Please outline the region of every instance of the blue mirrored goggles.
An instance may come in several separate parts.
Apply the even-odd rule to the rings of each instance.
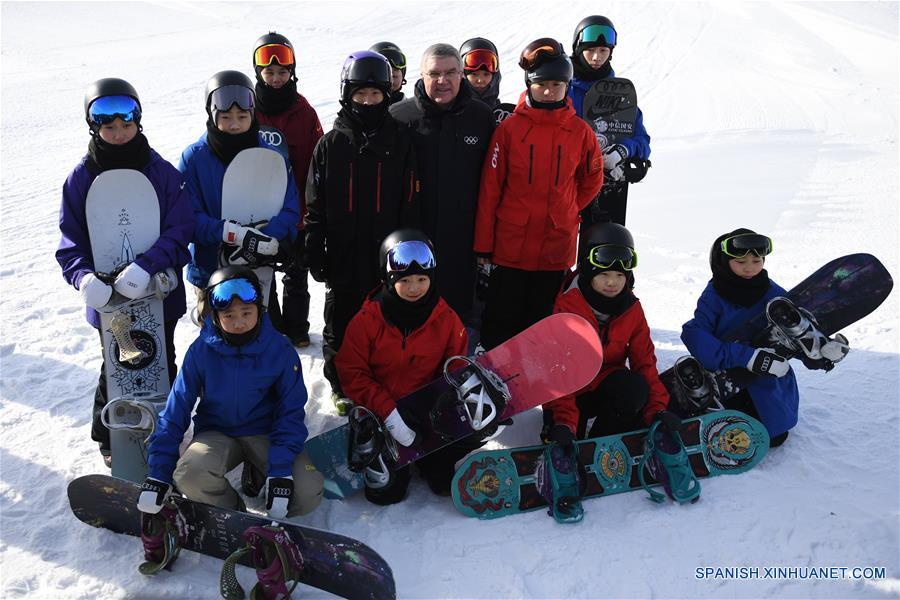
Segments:
[[[141,117],[141,109],[139,103],[133,97],[121,95],[114,95],[99,97],[91,103],[88,113],[90,121],[98,125],[105,125],[113,122],[116,118],[120,118],[123,122],[139,122]]]
[[[406,241],[398,244],[388,251],[386,268],[387,273],[404,272],[414,263],[424,270],[429,270],[436,267],[436,260],[430,246],[426,242],[420,241]]]
[[[210,97],[210,109],[215,112],[225,112],[231,109],[232,106],[236,104],[241,110],[252,111],[255,106],[255,102],[254,91],[249,88],[238,85],[227,85],[214,90]]]
[[[209,289],[207,293],[208,300],[212,309],[217,310],[223,310],[228,308],[236,297],[246,304],[255,304],[259,298],[256,286],[250,280],[243,278],[237,278],[222,282]]]
[[[578,43],[575,45],[588,44],[600,44],[612,47],[616,45],[616,30],[607,25],[595,24],[584,28],[579,35]]]

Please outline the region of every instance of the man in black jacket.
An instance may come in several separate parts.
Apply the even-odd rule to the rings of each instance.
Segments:
[[[476,99],[464,78],[462,61],[456,48],[448,44],[434,44],[425,51],[421,64],[421,78],[416,82],[413,96],[390,107],[390,113],[399,122],[408,123],[412,130],[421,182],[421,199],[423,206],[423,230],[435,245],[437,264],[436,283],[441,294],[467,326],[472,324],[472,311],[475,277],[475,257],[473,249],[474,227],[481,172],[495,122],[491,109]]]

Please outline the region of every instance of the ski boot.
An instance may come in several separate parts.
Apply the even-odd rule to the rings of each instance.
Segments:
[[[674,366],[675,387],[673,396],[683,417],[699,415],[711,410],[723,410],[720,400],[720,392],[714,375],[702,367],[698,360],[692,356],[684,356],[677,359]]]
[[[581,501],[582,495],[582,481],[574,444],[564,447],[554,443],[546,447],[542,456],[538,463],[535,475],[536,483],[541,495],[549,503],[548,515],[552,516],[558,523],[577,523],[583,519],[584,513]]]
[[[645,439],[644,452],[638,469],[640,484],[650,495],[652,501],[662,503],[666,496],[651,489],[645,478],[645,468],[649,469],[650,474],[663,486],[668,496],[679,503],[693,503],[699,499],[701,488],[700,484],[693,472],[679,432],[670,432],[662,426],[661,422],[657,421],[650,428]]]
[[[454,356],[447,359],[444,364],[444,376],[446,380],[456,391],[456,401],[461,414],[475,431],[480,431],[490,424],[501,414],[510,398],[508,386],[495,374],[470,358],[463,356]],[[452,373],[449,368],[454,361],[464,362],[467,366],[461,371]]]
[[[849,344],[847,338],[841,334],[836,334],[832,340],[820,331],[814,315],[802,307],[798,307],[785,297],[775,297],[766,305],[766,314],[771,326],[771,340],[779,345],[777,352],[785,351],[784,355],[789,357],[798,356],[808,369],[829,371],[849,353]]]
[[[349,415],[348,451],[347,462],[349,469],[354,472],[363,472],[367,486],[376,489],[383,487],[388,483],[390,476],[389,464],[394,464],[398,457],[398,453],[395,441],[386,429],[381,421],[374,413],[362,406],[354,406]]]
[[[139,566],[139,573],[146,575],[152,575],[163,569],[169,570],[179,554],[183,540],[181,533],[184,529],[177,510],[173,504],[167,503],[157,514],[141,513],[141,540],[143,545],[145,562]]]
[[[227,600],[244,600],[244,591],[235,575],[235,565],[245,553],[252,551],[253,564],[257,573],[258,583],[251,589],[250,596],[251,600],[289,599],[293,590],[304,574],[304,562],[299,548],[292,540],[285,529],[274,524],[269,526],[253,526],[246,529],[243,536],[247,544],[235,551],[225,560],[220,579],[220,594]],[[289,590],[286,583],[290,581],[294,583]]]

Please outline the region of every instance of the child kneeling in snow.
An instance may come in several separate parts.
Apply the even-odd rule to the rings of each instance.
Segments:
[[[590,226],[584,233],[578,259],[577,270],[567,278],[555,303],[554,312],[568,312],[580,315],[593,324],[602,343],[604,356],[602,368],[593,382],[579,394],[564,397],[546,405],[544,438],[562,444],[571,442],[575,433],[579,439],[597,437],[626,432],[646,427],[659,418],[669,429],[680,430],[680,418],[666,410],[670,396],[659,378],[656,364],[655,349],[641,304],[632,291],[637,260],[632,236],[624,226],[614,223],[601,223]],[[597,417],[588,432],[587,421],[593,417]]]
[[[262,290],[252,269],[231,265],[212,273],[204,295],[210,313],[204,320],[199,338],[191,345],[149,443],[149,474],[138,501],[139,510],[154,514],[162,508],[173,484],[189,499],[229,509],[244,510],[244,502],[224,476],[245,460],[267,475],[267,511],[273,519],[310,513],[322,500],[324,479],[302,451],[308,434],[304,421],[307,396],[298,357],[289,340],[275,330],[262,306]],[[179,459],[179,447],[190,422],[192,410],[198,398],[193,440]]]
[[[786,439],[789,431],[798,421],[799,394],[795,376],[787,361],[770,349],[721,340],[726,333],[764,310],[770,299],[787,294],[785,290],[770,280],[764,266],[766,256],[773,250],[770,238],[742,228],[717,237],[710,252],[710,264],[713,276],[699,298],[693,319],[684,324],[681,337],[689,352],[709,371],[742,368],[761,375],[738,394],[724,402],[725,407],[741,411],[761,421],[769,431],[771,447],[780,446]]]
[[[380,268],[384,284],[369,294],[362,307],[348,325],[343,343],[336,357],[336,365],[343,390],[354,404],[367,408],[383,421],[395,442],[408,447],[417,444],[424,432],[415,417],[396,404],[398,400],[441,376],[444,363],[450,356],[466,354],[468,337],[460,318],[438,294],[434,282],[436,263],[431,243],[423,233],[411,229],[401,229],[388,236],[381,245]],[[461,440],[416,462],[430,487],[438,495],[449,495],[456,461],[484,442]],[[366,499],[383,506],[404,500],[410,480],[410,465],[394,470],[376,459],[366,471]]]

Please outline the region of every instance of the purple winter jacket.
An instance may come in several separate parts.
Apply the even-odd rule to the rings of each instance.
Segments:
[[[164,300],[164,318],[166,322],[178,319],[187,312],[182,269],[190,260],[188,245],[193,235],[195,220],[189,191],[185,187],[182,174],[151,148],[151,160],[141,171],[150,181],[156,191],[160,207],[160,237],[150,249],[134,261],[151,275],[170,267],[175,268],[179,278],[178,287]],[[61,267],[64,279],[78,290],[83,276],[94,271],[93,260],[86,218],[86,200],[89,188],[97,175],[87,168],[86,155],[70,174],[63,186],[59,223],[62,236],[55,256]],[[89,324],[99,329],[100,321],[99,314],[92,308],[86,306],[86,318]]]

